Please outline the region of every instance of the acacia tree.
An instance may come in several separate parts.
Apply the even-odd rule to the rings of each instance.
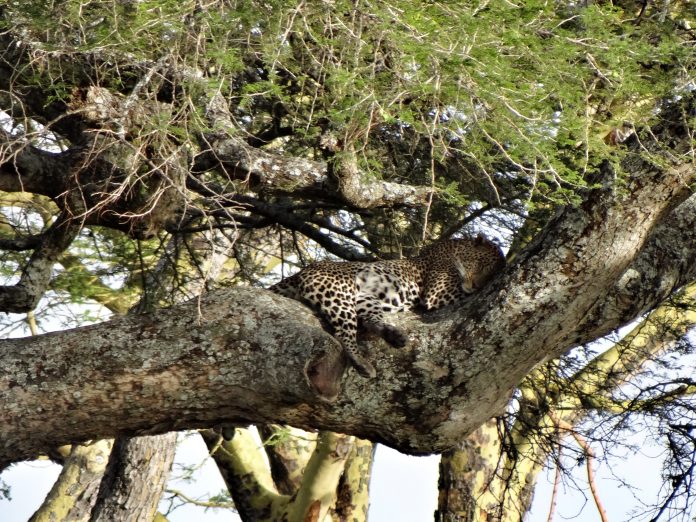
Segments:
[[[540,370],[538,366],[606,335],[675,297],[696,276],[693,143],[694,59],[689,2],[568,4],[563,3],[416,5],[410,2],[354,3],[180,1],[31,1],[0,7],[0,107],[6,116],[0,131],[0,189],[4,191],[2,246],[8,279],[0,291],[0,309],[21,314],[33,310],[44,296],[95,300],[123,315],[142,293],[144,306],[109,322],[50,335],[2,341],[2,465],[46,454],[65,460],[55,449],[73,443],[65,468],[85,471],[78,442],[117,437],[107,471],[84,475],[84,492],[66,518],[112,519],[124,508],[139,519],[152,519],[164,472],[147,479],[150,439],[131,436],[200,428],[245,519],[346,517],[366,507],[366,477],[371,455],[369,439],[416,455],[450,450],[496,415],[513,413],[541,432],[574,423],[557,412],[563,401],[604,400],[620,381],[590,382],[582,394],[556,386],[553,374],[568,375],[581,358],[566,357],[564,370]],[[510,244],[509,266],[490,285],[453,310],[394,318],[411,336],[408,348],[398,351],[373,338],[364,340],[379,377],[366,380],[347,367],[339,346],[308,309],[261,289],[264,273],[280,260],[282,274],[321,256],[363,261],[412,254],[426,241],[481,230]],[[260,424],[268,437],[284,424],[320,432],[316,441],[299,444],[286,438],[269,448],[273,470],[260,469],[242,425]],[[225,287],[177,305],[201,280],[214,287],[206,263],[211,253],[232,251],[220,280]],[[535,439],[510,423],[499,445],[538,464],[548,453],[543,445],[527,454],[518,449]],[[508,491],[515,490],[513,468],[503,462],[500,475]],[[495,491],[488,514],[509,502]],[[524,514],[529,488],[512,502]],[[547,409],[538,404],[554,391]]]
[[[529,374],[518,388],[514,415],[489,421],[452,450],[444,454],[440,464],[441,480],[439,507],[436,519],[485,520],[493,516],[496,520],[519,520],[529,511],[538,475],[550,458],[556,467],[554,495],[563,473],[569,471],[563,461],[562,452],[568,453],[587,468],[589,492],[603,521],[608,519],[603,509],[602,492],[593,479],[597,449],[604,449],[605,457],[612,454],[618,436],[643,431],[645,437],[666,442],[667,450],[662,472],[663,479],[672,483],[644,509],[656,519],[663,515],[669,519],[687,518],[690,512],[693,439],[688,433],[693,416],[693,404],[690,398],[695,389],[690,366],[669,362],[668,352],[683,354],[693,349],[684,336],[696,323],[693,303],[696,287],[688,285],[678,301],[668,301],[654,310],[626,336],[606,347],[586,363],[587,354],[578,354],[551,362]],[[554,498],[548,502],[551,517],[555,508]],[[630,486],[631,478],[618,477]]]

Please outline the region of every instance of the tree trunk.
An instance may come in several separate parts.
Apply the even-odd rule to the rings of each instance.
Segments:
[[[609,347],[571,377],[561,379],[562,372],[554,365],[534,371],[520,386],[517,412],[512,425],[506,427],[491,419],[454,449],[443,454],[440,466],[439,501],[435,519],[439,522],[514,522],[524,519],[531,506],[538,474],[568,438],[576,438],[579,456],[592,465],[591,435],[581,435],[573,428],[589,414],[607,412],[616,417],[641,408],[641,400],[629,400],[623,405],[617,390],[653,361],[655,357],[684,336],[696,323],[696,284],[691,284],[681,293],[679,304],[667,302],[656,309],[620,341]],[[686,386],[683,390],[672,390],[664,400],[668,402],[694,391]],[[659,399],[645,400],[645,407],[649,411]],[[598,445],[608,436],[603,430]],[[505,443],[500,437],[506,429]]]
[[[352,451],[345,465],[345,469],[338,485],[336,503],[331,511],[332,519],[338,522],[350,521],[355,522],[364,522],[368,520],[369,498],[369,486],[374,456],[374,444],[367,440],[355,439]]]
[[[90,512],[97,499],[101,479],[106,468],[112,446],[112,440],[104,440],[84,445],[76,444],[72,446],[70,453],[64,463],[61,473],[41,506],[30,519],[31,522],[46,522],[57,521],[84,522],[89,520]]]
[[[153,520],[173,461],[176,447],[176,432],[156,436],[131,438],[125,437],[117,438],[100,488],[97,501],[92,511],[90,520],[95,521],[111,522],[117,520],[131,520],[141,522],[149,522]]]

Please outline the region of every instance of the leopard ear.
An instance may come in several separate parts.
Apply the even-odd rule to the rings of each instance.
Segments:
[[[475,245],[479,245],[483,244],[487,242],[487,240],[485,237],[482,233],[479,233],[476,237],[474,241]]]

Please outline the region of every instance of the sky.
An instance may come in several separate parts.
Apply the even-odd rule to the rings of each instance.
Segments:
[[[369,520],[373,522],[421,522],[432,521],[437,501],[438,457],[410,457],[384,446],[378,446],[370,487],[371,497]],[[609,519],[613,522],[634,519],[641,509],[639,501],[649,502],[654,499],[660,480],[658,463],[661,449],[649,440],[627,440],[643,447],[639,456],[612,459],[610,466],[596,462],[597,482]],[[60,466],[44,462],[16,464],[2,475],[3,480],[12,485],[12,501],[0,500],[0,522],[26,522],[41,502],[60,471]],[[222,490],[224,485],[211,459],[206,459],[206,449],[199,436],[183,437],[177,456],[177,464],[198,464],[205,461],[194,477],[195,482],[172,481],[169,486],[183,491],[189,496],[195,498]],[[554,520],[561,522],[568,520],[575,522],[597,522],[599,518],[593,501],[567,484],[560,487]],[[186,506],[177,509],[168,515],[170,522],[189,522],[193,520],[202,522],[235,521],[239,518],[228,510],[206,510],[198,507]],[[547,522],[554,472],[550,470],[542,472],[531,513],[526,522]],[[574,467],[572,478],[580,485],[586,484],[586,473],[583,465]],[[632,492],[613,476],[612,472],[631,479],[639,489]],[[159,507],[163,511],[167,509],[164,501]]]
[[[370,487],[371,493],[370,520],[383,521],[418,522],[432,520],[437,500],[438,457],[410,457],[381,445],[377,450],[373,475]],[[45,461],[15,465],[2,475],[2,479],[12,486],[12,501],[0,500],[0,522],[26,522],[40,504],[60,472],[59,466]],[[224,485],[211,459],[207,459],[205,464],[196,472],[195,483],[173,480],[168,487],[180,489],[193,498],[220,491]],[[191,506],[178,508],[168,515],[169,522],[189,522],[193,520],[204,522],[235,521],[240,519],[227,510],[206,510]],[[199,437],[186,437],[180,445],[177,455],[177,464],[199,464],[207,456],[207,450]],[[160,504],[160,510],[166,509],[167,503]]]

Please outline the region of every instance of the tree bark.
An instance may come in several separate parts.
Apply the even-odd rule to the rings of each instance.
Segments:
[[[333,519],[339,522],[349,521],[356,522],[364,522],[368,520],[369,498],[369,485],[371,477],[375,445],[369,441],[356,438],[350,455],[345,465],[345,469],[338,485],[336,503],[331,512]]]
[[[202,430],[201,435],[208,448],[209,453],[216,463],[223,479],[233,499],[235,506],[242,520],[267,520],[283,511],[289,500],[290,496],[278,491],[273,481],[269,468],[265,464],[262,454],[257,442],[247,429],[237,428],[223,438],[220,434],[210,429]]]
[[[340,400],[332,404],[323,399],[336,397],[341,386],[342,356],[338,345],[303,306],[260,290],[239,288],[217,292],[167,310],[35,338],[2,341],[0,393],[3,407],[1,462],[32,457],[49,447],[72,441],[142,432],[155,433],[188,427],[210,426],[221,422],[274,423],[349,433],[414,453],[429,453],[449,448],[506,406],[510,392],[536,365],[624,324],[660,301],[693,274],[696,257],[696,230],[682,230],[683,237],[692,239],[668,255],[675,259],[668,285],[656,287],[654,278],[640,288],[641,302],[622,302],[620,315],[605,307],[612,290],[641,255],[659,244],[660,223],[679,214],[696,174],[689,163],[658,168],[636,153],[624,166],[632,172],[623,190],[614,192],[611,184],[589,192],[581,205],[564,207],[537,238],[502,275],[455,310],[444,310],[416,321],[404,314],[394,320],[410,332],[410,347],[399,352],[376,340],[372,345],[379,348],[370,355],[381,377],[372,381],[357,378],[351,370],[344,379]],[[674,224],[688,225],[692,220],[671,219]],[[53,411],[49,419],[42,412]]]
[[[578,455],[586,459],[588,467],[592,465],[591,446],[586,439],[592,439],[592,435],[581,436],[575,427],[591,413],[609,412],[613,416],[625,415],[629,411],[644,410],[648,413],[662,398],[666,401],[694,392],[687,385],[669,392],[670,398],[650,396],[643,400],[621,399],[620,387],[629,382],[658,356],[686,334],[696,323],[696,284],[691,284],[681,292],[679,305],[667,302],[656,309],[627,335],[600,354],[572,376],[562,379],[563,372],[554,365],[532,372],[519,388],[515,419],[502,443],[501,428],[495,420],[491,420],[459,444],[457,448],[443,454],[440,466],[439,501],[435,520],[439,522],[514,522],[524,519],[531,506],[537,478],[550,457],[565,445],[564,438],[575,438],[581,446]],[[606,431],[602,431],[598,444],[607,437]]]
[[[116,439],[99,491],[98,499],[92,510],[90,520],[97,522],[110,522],[116,520],[130,520],[148,522],[153,521],[173,461],[176,447],[176,433],[172,432],[156,436],[131,438],[123,437]]]
[[[292,495],[298,490],[301,484],[306,466],[316,448],[317,434],[286,426],[271,425],[273,426],[261,426],[257,427],[264,441],[264,448],[269,461],[270,469],[274,483],[281,494]]]
[[[30,519],[31,522],[50,522],[55,520],[77,522],[83,522],[89,520],[90,511],[97,499],[100,482],[107,465],[112,445],[112,440],[103,440],[84,445],[74,444],[63,466],[61,473],[41,506]]]
[[[498,520],[500,516],[498,502],[491,505],[483,505],[481,498],[488,490],[490,486],[497,483],[496,474],[499,470],[501,448],[497,422],[493,419],[486,423],[458,444],[457,448],[443,453],[440,463],[438,487],[439,493],[438,508],[435,514],[435,522],[476,522],[484,520]]]

